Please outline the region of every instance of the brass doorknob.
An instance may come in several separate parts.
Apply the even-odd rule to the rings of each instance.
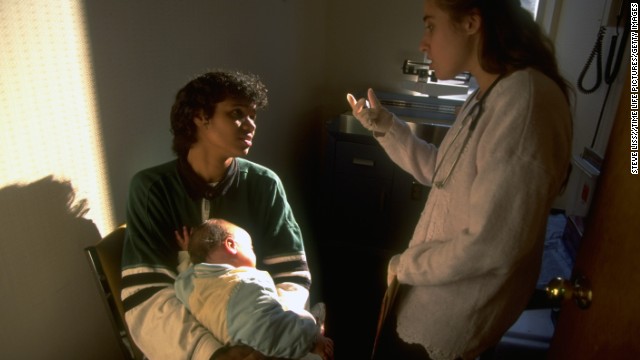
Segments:
[[[571,281],[560,277],[552,279],[547,285],[545,289],[548,298],[554,302],[559,306],[562,300],[566,300],[573,299],[580,309],[588,309],[592,300],[592,291],[590,285],[590,283],[586,277],[582,276],[576,276]]]

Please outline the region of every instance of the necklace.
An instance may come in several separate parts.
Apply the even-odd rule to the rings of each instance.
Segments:
[[[434,179],[433,184],[436,188],[440,189],[444,187],[451,176],[454,169],[459,161],[464,150],[471,136],[477,125],[479,119],[482,115],[484,110],[484,104],[485,100],[498,82],[503,78],[503,75],[499,75],[482,96],[474,103],[470,107],[461,123],[461,125],[447,148],[440,161],[436,166],[433,178]],[[440,180],[436,180],[440,170],[450,150],[456,142],[459,136],[466,127],[468,123],[468,130],[458,153],[449,170],[444,178]],[[476,96],[479,91],[479,89],[472,94],[472,99]]]

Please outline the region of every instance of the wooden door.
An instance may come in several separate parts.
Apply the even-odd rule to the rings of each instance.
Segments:
[[[593,293],[592,303],[588,309],[582,310],[571,300],[564,300],[556,329],[549,352],[549,359],[640,359],[640,175],[631,175],[631,122],[629,73],[627,79],[611,134],[584,235],[572,275],[584,275],[589,279]]]

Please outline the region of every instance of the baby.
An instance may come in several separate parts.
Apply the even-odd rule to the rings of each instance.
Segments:
[[[201,323],[211,331],[214,336],[225,344],[234,345],[242,344],[247,345],[269,357],[296,359],[321,359],[325,360],[333,358],[333,341],[324,336],[313,315],[303,309],[289,309],[278,295],[274,282],[269,273],[256,269],[256,256],[254,252],[250,235],[242,228],[222,219],[210,219],[194,229],[190,236],[186,231],[183,236],[176,235],[183,250],[188,249],[191,265],[183,261],[180,266],[181,271],[175,282],[176,295],[197,319]]]

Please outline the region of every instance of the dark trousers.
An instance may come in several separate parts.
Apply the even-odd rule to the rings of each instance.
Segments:
[[[398,306],[402,301],[407,292],[411,287],[407,285],[392,284],[387,291],[383,303],[383,308],[381,312],[381,319],[379,325],[374,352],[372,356],[372,360],[395,360],[399,359],[408,360],[429,360],[428,352],[420,345],[416,344],[409,344],[400,339],[396,330]],[[396,292],[391,295],[390,292]]]

